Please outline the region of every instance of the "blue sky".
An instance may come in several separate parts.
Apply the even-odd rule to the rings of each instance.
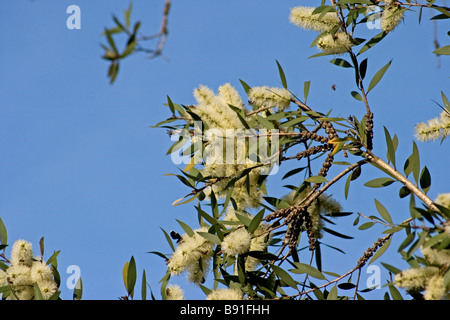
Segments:
[[[0,60],[0,216],[7,226],[10,243],[22,238],[32,242],[37,254],[39,238],[45,236],[46,258],[55,250],[61,250],[58,267],[62,278],[62,299],[70,299],[72,292],[65,287],[67,266],[76,265],[81,269],[85,299],[115,299],[125,293],[121,274],[124,263],[134,255],[140,275],[144,268],[155,295],[160,298],[158,282],[166,270],[161,258],[145,253],[152,250],[170,253],[160,228],[182,232],[175,218],[196,226],[196,211],[190,204],[172,207],[170,203],[190,192],[174,178],[162,175],[178,170],[165,154],[171,143],[165,130],[148,128],[171,114],[164,105],[168,94],[175,103],[195,104],[191,91],[201,83],[215,89],[228,81],[243,94],[239,78],[251,85],[281,86],[275,59],[284,67],[290,89],[302,97],[303,81],[312,81],[308,103],[318,110],[325,112],[332,108],[337,115],[364,115],[364,106],[349,95],[355,88],[352,71],[327,63],[333,57],[307,58],[318,52],[309,45],[316,35],[293,26],[288,19],[290,6],[305,5],[305,1],[273,1],[265,0],[227,1],[203,0],[174,2],[169,17],[169,35],[164,53],[168,60],[160,58],[149,60],[141,53],[123,61],[116,83],[109,85],[106,75],[107,63],[100,58],[103,27],[113,27],[111,14],[121,18],[130,1],[62,1],[36,0],[2,2],[0,13],[2,23]],[[422,24],[418,24],[417,13],[408,12],[405,21],[379,45],[368,51],[368,79],[392,58],[393,63],[382,81],[368,96],[375,115],[375,153],[385,156],[383,125],[399,137],[398,155],[402,165],[411,152],[415,124],[439,115],[440,110],[431,100],[440,101],[441,89],[450,97],[447,58],[442,56],[440,69],[433,53],[433,25],[429,20],[431,13],[424,10]],[[398,184],[381,190],[362,187],[365,182],[375,177],[375,169],[365,166],[362,177],[352,184],[348,201],[342,201],[345,211],[359,211],[368,215],[375,213],[374,196],[384,204],[398,223],[409,216],[407,200],[398,200]],[[378,237],[379,227],[364,233],[351,225],[356,215],[340,219],[336,230],[354,236],[354,242],[327,235],[323,242],[346,249],[346,255],[324,249],[324,270],[344,272],[352,268],[361,254]],[[432,178],[431,198],[448,190],[448,161],[450,152],[447,141],[442,143],[418,143],[422,161],[430,170]],[[159,30],[163,1],[135,0],[131,21],[141,20],[143,33],[149,35]],[[66,8],[74,3],[81,8],[81,30],[66,29]],[[280,196],[285,192],[279,185],[296,183],[295,178],[280,182],[281,172],[269,185],[269,190]],[[172,280],[184,287],[189,298],[203,298],[203,294],[179,277]],[[438,26],[439,40],[443,46],[449,42],[443,23]],[[343,184],[338,184],[332,191],[337,199],[343,200]],[[396,251],[395,243],[381,261],[390,262]],[[375,35],[377,31],[364,30],[360,36]],[[330,175],[340,172],[334,167]],[[405,267],[400,260],[395,266]]]

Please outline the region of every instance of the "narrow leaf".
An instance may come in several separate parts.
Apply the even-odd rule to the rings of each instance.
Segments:
[[[251,233],[252,233],[257,229],[261,222],[264,215],[265,210],[263,208],[251,221],[248,227],[248,232]]]
[[[279,278],[284,282],[291,287],[295,289],[297,289],[297,284],[295,280],[293,279],[291,275],[290,275],[283,269],[282,268],[272,264],[271,266],[274,271]]]
[[[391,238],[389,238],[378,250],[372,257],[369,262],[369,264],[373,263],[376,260],[387,250],[391,242]]]
[[[392,162],[395,168],[395,150],[393,141],[386,127],[384,127],[385,136],[387,148],[387,159]]]
[[[327,297],[327,300],[337,300],[338,294],[337,286],[335,285],[330,291]]]
[[[132,256],[128,265],[127,276],[127,288],[128,294],[132,297],[133,297],[134,291],[134,287],[136,282],[137,274],[136,266],[134,257]]]
[[[186,233],[188,236],[192,237],[194,235],[194,231],[190,228],[190,226],[183,222],[177,219],[176,220],[180,225]]]
[[[420,186],[425,193],[426,193],[429,191],[431,184],[431,176],[429,171],[427,167],[425,165],[420,175]]]
[[[364,184],[365,186],[373,188],[378,188],[387,186],[396,181],[390,178],[385,177],[383,178],[377,178],[369,181]]]
[[[287,89],[287,83],[286,79],[285,74],[281,66],[278,61],[276,61],[278,68],[279,73],[282,84],[285,89]]]
[[[374,199],[377,210],[380,214],[383,219],[387,222],[392,225],[393,223],[392,219],[389,213],[385,207],[376,199]]]
[[[316,278],[317,279],[326,280],[326,277],[323,275],[324,274],[312,266],[310,265],[298,262],[293,263],[296,267],[296,269],[289,270],[294,273],[304,274],[305,273],[312,277]]]
[[[385,73],[389,67],[392,61],[392,59],[390,62],[383,67],[375,74],[370,83],[368,88],[367,93],[369,93],[378,83],[384,75]]]
[[[304,102],[306,103],[309,92],[311,81],[305,81],[304,84]]]
[[[334,58],[336,59],[333,59],[329,62],[331,63],[341,67],[348,68],[352,68],[353,66],[347,61],[343,59],[339,58]]]
[[[0,244],[3,245],[7,245],[7,230],[5,225],[2,219],[0,217]]]

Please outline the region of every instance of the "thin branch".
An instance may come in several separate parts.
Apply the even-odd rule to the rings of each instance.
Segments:
[[[415,185],[399,172],[394,168],[380,158],[376,156],[368,150],[367,161],[379,166],[387,172],[394,178],[403,184],[420,199],[424,202],[427,207],[438,212],[438,208],[434,205],[432,200],[422,191]]]

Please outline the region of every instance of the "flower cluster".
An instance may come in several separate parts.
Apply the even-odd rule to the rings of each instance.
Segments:
[[[427,266],[408,269],[396,275],[395,282],[399,287],[403,287],[412,292],[424,291],[424,298],[427,300],[440,300],[444,298],[446,299],[450,298],[450,287],[445,285],[444,276],[440,270],[446,270],[450,265],[450,250],[447,249],[439,250],[427,247],[426,249],[422,247],[421,250],[427,265]]]
[[[226,288],[222,288],[220,289],[215,289],[213,290],[207,295],[206,300],[241,300],[243,299],[243,295],[241,291],[237,289]]]
[[[387,4],[384,8],[383,12],[381,16],[381,28],[383,32],[389,32],[395,29],[403,19],[403,13],[402,9],[399,6],[392,4],[396,1],[385,1]]]
[[[214,244],[197,233],[200,232],[208,232],[207,228],[200,228],[196,230],[192,236],[185,234],[182,237],[174,253],[168,261],[168,268],[172,275],[179,275],[185,271],[188,271],[188,280],[193,283],[201,283],[205,280],[205,276],[209,268],[210,259],[213,254],[213,246]]]
[[[271,234],[266,232],[267,226],[262,222],[251,235],[245,228],[241,227],[231,229],[231,231],[224,239],[221,245],[223,252],[230,256],[234,256],[252,251],[256,251],[261,252],[265,251],[269,244],[271,239]],[[253,216],[245,212],[236,212],[232,206],[227,209],[224,220],[231,222],[238,222],[239,220],[235,213],[237,213],[253,220]],[[259,264],[260,260],[254,257],[247,256],[245,262],[245,270],[250,271],[254,270]]]
[[[283,88],[270,88],[266,86],[260,87],[253,87],[248,94],[250,102],[262,108],[269,108],[273,112],[273,108],[277,107],[278,111],[282,111],[287,108],[290,104],[291,94],[287,89]]]
[[[166,294],[167,300],[185,300],[184,293],[180,286],[176,285],[168,285],[168,287],[166,289]]]
[[[435,118],[431,119],[426,123],[423,122],[416,125],[415,130],[415,134],[417,139],[424,142],[436,140],[440,138],[444,139],[446,137],[450,134],[450,112],[447,110],[443,110],[439,118]]]
[[[315,8],[311,7],[307,7],[299,6],[291,9],[290,22],[301,28],[308,30],[316,31],[321,33],[316,40],[316,44],[319,50],[327,54],[342,54],[347,52],[354,44],[351,37],[347,32],[339,30],[340,20],[336,12],[329,12],[322,15],[318,13],[313,14]]]
[[[248,140],[243,134],[245,127],[234,110],[230,106],[240,109],[245,112],[244,104],[236,89],[229,84],[219,87],[217,95],[210,89],[205,86],[201,86],[193,92],[198,104],[191,107],[191,111],[200,117],[207,128],[203,136],[204,148],[204,167],[202,171],[203,176],[207,176],[216,179],[212,186],[205,189],[205,194],[209,195],[212,191],[219,196],[226,196],[226,187],[232,179],[236,179],[233,190],[232,196],[239,207],[244,208],[257,206],[263,197],[263,187],[258,181],[263,169],[261,165],[247,156],[245,151],[249,149]],[[273,89],[277,94],[265,93],[265,102],[280,108],[286,107],[286,99],[279,98],[281,93],[283,98],[287,94],[281,90]],[[238,176],[246,169],[251,169],[245,177]],[[266,97],[270,94],[272,98]],[[280,100],[284,101],[278,104]]]
[[[58,287],[54,279],[53,272],[49,265],[44,262],[41,257],[33,257],[32,243],[21,239],[16,241],[13,245],[11,251],[10,266],[4,271],[0,269],[0,286],[9,285],[11,292],[7,299],[14,300],[34,300],[34,287],[36,283],[41,293],[43,299],[47,300],[58,292]]]

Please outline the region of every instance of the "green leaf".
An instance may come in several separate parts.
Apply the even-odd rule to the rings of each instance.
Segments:
[[[390,238],[379,248],[378,248],[377,252],[373,255],[369,262],[369,264],[373,263],[376,260],[387,250],[391,242],[391,238]]]
[[[44,237],[41,237],[40,241],[39,242],[40,254],[42,258],[44,255]]]
[[[330,64],[331,63],[344,68],[353,68],[353,67],[350,63],[343,59],[339,58],[335,58],[335,59],[330,60]]]
[[[384,75],[385,73],[389,67],[392,61],[392,59],[390,62],[383,67],[375,74],[370,83],[368,88],[367,93],[369,93],[378,83]]]
[[[312,277],[317,278],[315,279],[327,280],[323,273],[321,272],[317,269],[310,265],[298,262],[293,262],[296,267],[296,269],[289,270],[293,273],[301,274],[305,274],[305,273]]]
[[[248,230],[246,230],[250,233],[252,233],[257,229],[261,222],[264,216],[265,209],[262,209],[259,213],[255,215],[255,216],[251,221],[248,227]]]
[[[304,84],[304,102],[306,103],[309,92],[311,81],[305,81]]]
[[[370,187],[373,188],[378,188],[387,186],[395,182],[396,181],[390,178],[385,177],[383,178],[377,178],[369,181],[364,184],[364,186]]]
[[[34,300],[44,300],[43,296],[42,295],[41,291],[37,283],[34,283]]]
[[[327,232],[335,236],[345,239],[353,239],[353,237],[345,235],[330,229],[325,227],[323,227],[323,231]]]
[[[388,264],[382,262],[381,264],[390,272],[394,274],[400,273],[402,270],[399,269]]]
[[[163,229],[160,226],[160,228],[163,232],[167,241],[169,244],[169,245],[174,252],[175,250],[175,248],[171,238],[167,232]]]
[[[217,235],[209,233],[210,232],[197,232],[198,234],[207,240],[211,242],[219,245],[221,244],[221,240],[220,239]]]
[[[282,84],[285,89],[287,89],[287,83],[286,79],[285,74],[281,66],[278,61],[276,61],[278,68],[279,73]]]
[[[251,90],[251,88],[247,83],[240,79],[241,80],[239,80],[244,89],[244,91],[246,92],[247,96]]]
[[[387,222],[392,225],[393,223],[392,219],[389,213],[385,207],[376,199],[374,199],[377,211],[378,211],[383,219]]]
[[[304,180],[307,182],[315,183],[319,184],[322,183],[327,182],[327,179],[325,177],[317,175],[318,176],[312,176]]]
[[[359,101],[363,101],[363,99],[361,95],[357,92],[355,91],[351,91],[351,94],[353,98]]]
[[[292,127],[297,124],[300,123],[301,123],[309,119],[311,117],[305,116],[300,116],[298,117],[293,119],[286,122],[280,124],[280,127],[284,128],[288,128]]]
[[[391,283],[389,283],[389,290],[394,301],[395,300],[404,300],[397,288]]]
[[[413,173],[414,178],[417,184],[419,179],[420,165],[420,160],[418,148],[415,142],[413,140],[413,151],[409,158],[406,161],[404,165],[404,171],[406,176],[407,176],[411,173]]]
[[[285,174],[282,178],[282,180],[283,180],[302,171],[307,167],[299,167],[301,168],[296,168],[292,170],[291,170]]]
[[[82,281],[81,276],[80,276],[77,281],[75,285],[75,286],[73,294],[73,300],[80,300],[82,299],[83,289]]]
[[[408,196],[411,192],[406,186],[404,186],[400,188],[399,192],[399,196],[400,198],[404,198]]]
[[[441,91],[441,97],[443,102],[446,109],[446,110],[450,112],[450,103],[445,94]]]
[[[275,265],[271,264],[271,266],[274,271],[279,278],[289,286],[295,289],[297,289],[297,284],[295,280],[293,279],[291,275],[290,275],[283,269],[282,268]]]
[[[256,118],[261,125],[270,130],[271,129],[275,129],[274,125],[268,120],[261,116],[257,114],[256,113]]]
[[[348,290],[352,289],[356,287],[356,285],[350,282],[344,282],[346,283],[342,283],[338,284],[338,288],[339,288],[343,290]]]
[[[363,80],[365,78],[367,67],[367,63],[368,59],[367,58],[365,59],[360,63],[359,70],[361,80]]]
[[[111,47],[113,51],[116,55],[118,55],[118,51],[114,41],[111,34],[110,30],[106,29],[105,28],[104,33],[106,36],[107,40]]]
[[[188,236],[192,237],[194,235],[194,231],[190,228],[190,226],[183,222],[177,219],[176,220],[180,225],[186,233]]]
[[[129,28],[130,24],[130,17],[132,9],[132,7],[133,3],[131,1],[130,4],[128,8],[128,10],[124,10],[125,23],[127,28]]]
[[[345,195],[345,199],[349,198],[348,197],[348,194],[351,180],[352,176],[350,175],[349,175],[346,181],[344,191]]]
[[[428,193],[429,190],[431,185],[431,176],[429,171],[427,167],[425,165],[420,175],[420,186],[425,193]]]
[[[387,34],[387,32],[381,32],[366,42],[366,43],[360,50],[357,55],[359,55],[368,50],[374,46],[384,38]]]
[[[374,225],[376,223],[374,222],[367,222],[365,223],[364,223],[357,228],[360,230],[364,230],[368,229]]]
[[[338,296],[338,292],[336,284],[335,286],[333,286],[329,293],[327,297],[327,300],[337,300]]]
[[[147,288],[146,273],[144,269],[143,272],[141,287],[141,294],[142,300],[147,300]]]
[[[392,140],[390,135],[389,132],[385,126],[384,128],[385,136],[387,148],[387,159],[392,162],[395,168],[395,150],[393,140]]]
[[[3,245],[7,245],[7,230],[5,225],[2,219],[0,217],[0,244]]]
[[[133,256],[132,256],[129,262],[127,272],[127,291],[129,296],[133,297],[134,291],[134,287],[136,282],[137,274],[135,260]]]
[[[450,55],[450,45],[446,45],[446,46],[441,47],[433,51],[434,54],[441,55]]]

